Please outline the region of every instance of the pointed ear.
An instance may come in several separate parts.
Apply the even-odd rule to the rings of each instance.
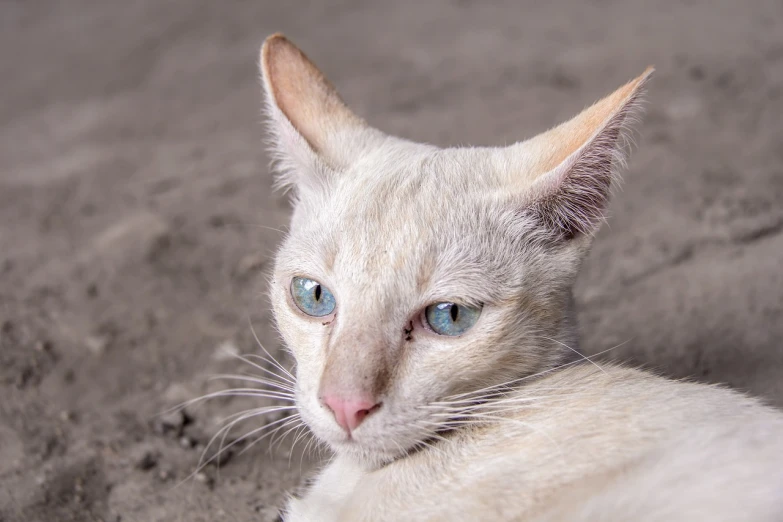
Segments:
[[[260,51],[260,68],[266,95],[266,103],[274,155],[281,167],[282,184],[300,185],[304,183],[320,182],[325,170],[338,171],[347,167],[369,143],[378,138],[379,133],[348,109],[333,86],[304,53],[281,34],[274,34],[266,39]]]
[[[530,140],[511,147],[518,158],[522,155],[526,170],[525,175],[517,177],[514,184],[525,186],[525,213],[533,217],[548,229],[568,239],[581,235],[592,235],[598,229],[609,199],[610,191],[617,168],[624,164],[630,126],[639,115],[641,98],[645,84],[654,71],[649,67],[644,73],[587,109],[571,120]]]

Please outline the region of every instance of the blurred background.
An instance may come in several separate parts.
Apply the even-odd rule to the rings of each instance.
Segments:
[[[783,4],[779,0],[513,1],[432,0],[318,1],[95,0],[42,1],[0,0],[0,521],[275,521],[284,491],[297,486],[309,460],[287,440],[274,445],[237,443],[218,469],[211,464],[191,478],[206,445],[229,413],[266,403],[226,397],[180,414],[155,415],[185,400],[229,386],[209,379],[210,375],[245,371],[232,353],[260,352],[254,337],[289,366],[270,321],[264,278],[290,213],[286,197],[272,192],[260,110],[257,51],[265,36],[282,30],[320,65],[355,111],[386,132],[441,145],[501,145],[529,137],[566,119],[653,64],[657,68],[634,154],[611,209],[610,225],[601,232],[576,288],[584,351],[593,354],[624,343],[603,356],[642,365],[669,375],[730,384],[783,407]],[[282,416],[236,426],[228,441]]]

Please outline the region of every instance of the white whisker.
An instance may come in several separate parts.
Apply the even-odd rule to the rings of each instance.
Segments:
[[[254,388],[238,388],[236,389],[231,389],[214,392],[197,397],[181,403],[160,413],[159,415],[165,415],[172,412],[181,410],[191,405],[211,399],[223,397],[244,397],[265,398],[289,401],[294,403],[294,398],[281,392],[270,391]]]
[[[273,437],[279,430],[283,429],[290,423],[298,421],[298,414],[289,418],[278,419],[280,420],[276,422],[279,422],[285,420],[285,422],[279,426],[274,430],[263,435],[254,440],[250,443],[243,449],[240,451],[239,455],[243,454],[259,442],[267,437]]]
[[[298,413],[290,417],[290,421],[282,424],[280,428],[285,430],[282,435],[278,436],[276,435],[271,438],[269,442],[269,447],[270,451],[274,451],[275,445],[276,443],[278,448],[290,430],[289,426],[293,424],[298,427],[302,423],[300,415]]]
[[[294,388],[281,382],[268,379],[238,374],[218,374],[210,377],[209,380],[237,380],[256,383],[259,384],[271,386],[280,390],[287,392],[292,398],[294,395]]]
[[[449,396],[444,400],[455,399],[459,399],[472,396],[476,394],[483,393],[492,390],[507,388],[513,385],[516,385],[526,380],[548,374],[557,370],[577,364],[582,362],[582,359],[566,363],[532,374],[475,390]],[[584,358],[589,361],[601,355],[624,345],[629,341],[624,342],[605,350]]]
[[[262,413],[249,413],[233,421],[226,426],[222,427],[210,440],[203,451],[196,469],[190,474],[174,486],[175,489],[183,484],[192,478],[201,471],[208,465],[217,459],[232,447],[246,439],[248,437],[262,430],[270,427],[285,419],[278,420],[260,427],[241,437],[233,441],[227,446],[221,447],[219,451],[212,456],[208,460],[204,461],[204,457],[215,440],[223,434],[231,430],[232,427],[238,423],[258,415],[269,413],[269,410]],[[292,407],[279,407],[278,409],[295,409]],[[255,410],[249,410],[251,412]]]
[[[552,338],[547,337],[543,337],[543,339],[546,339],[556,343],[570,350],[577,355],[583,360],[589,362],[605,374],[608,373],[604,369],[595,362],[585,356],[581,353],[575,349],[562,342]]]
[[[248,320],[251,331],[258,345],[270,359],[273,364],[290,378],[293,384],[296,380],[294,376],[277,361],[266,349],[260,341],[257,335],[253,326],[251,318],[248,315]]]

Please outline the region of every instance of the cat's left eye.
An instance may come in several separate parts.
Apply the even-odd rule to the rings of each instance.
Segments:
[[[427,306],[424,312],[424,319],[431,330],[440,335],[453,336],[457,336],[461,335],[470,329],[477,321],[481,313],[482,307],[474,307],[448,302],[441,302]]]
[[[323,317],[333,313],[336,307],[336,302],[335,298],[328,288],[317,281],[302,277],[294,277],[291,283],[291,294],[294,302],[299,309],[307,315],[315,317]]]

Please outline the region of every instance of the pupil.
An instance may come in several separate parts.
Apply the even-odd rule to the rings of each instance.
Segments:
[[[458,306],[456,305],[452,305],[450,309],[450,315],[453,322],[457,321],[458,313]]]
[[[316,301],[320,301],[321,295],[322,294],[321,285],[317,285],[314,292]]]

